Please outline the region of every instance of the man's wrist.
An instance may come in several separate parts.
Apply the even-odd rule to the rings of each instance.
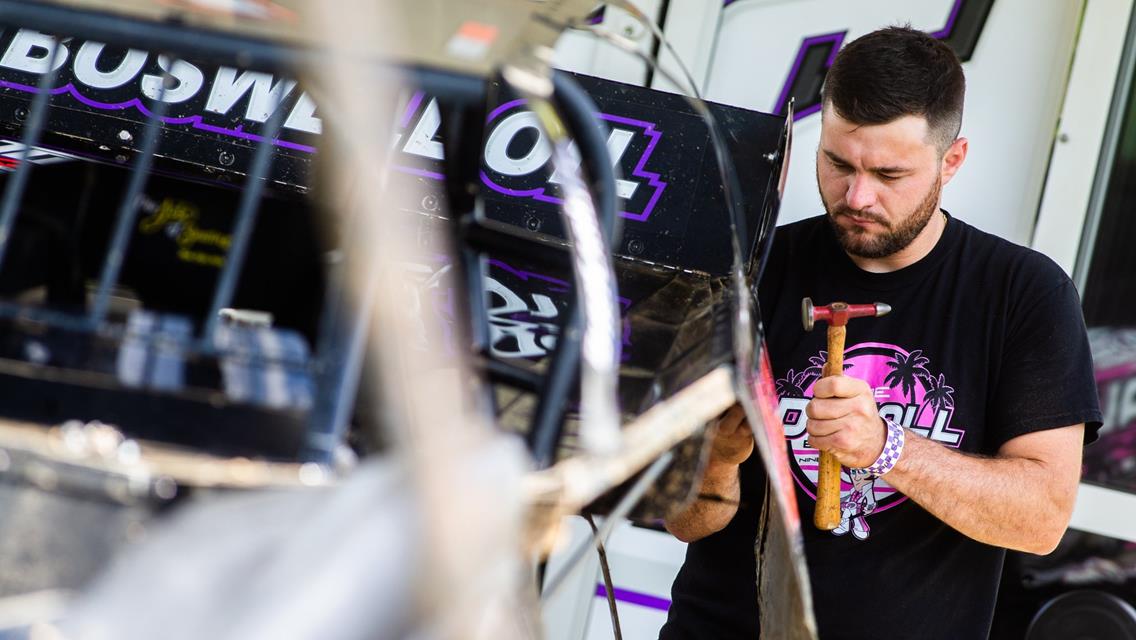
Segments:
[[[707,464],[704,473],[705,476],[724,480],[736,477],[740,465],[729,462],[720,461],[711,458]]]
[[[856,469],[875,477],[880,477],[891,471],[899,461],[904,449],[906,438],[905,429],[897,423],[887,418],[881,417],[886,430],[884,446],[876,460],[870,465]]]

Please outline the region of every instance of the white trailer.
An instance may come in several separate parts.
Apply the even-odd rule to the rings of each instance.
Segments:
[[[815,184],[814,153],[821,129],[815,101],[824,71],[841,45],[884,25],[909,24],[950,42],[963,59],[969,85],[962,134],[972,141],[967,164],[944,193],[944,208],[972,225],[1047,254],[1071,274],[1081,291],[1096,353],[1109,351],[1110,368],[1097,367],[1105,421],[1101,440],[1090,452],[1073,519],[1069,547],[1089,533],[1124,547],[1136,542],[1136,341],[1123,327],[1136,327],[1136,253],[1126,248],[1136,235],[1136,224],[1127,213],[1136,202],[1136,97],[1132,93],[1136,64],[1136,23],[1133,19],[1134,0],[877,0],[855,3],[838,0],[643,0],[641,8],[657,20],[709,100],[778,114],[790,94],[796,97],[795,149],[780,220],[783,224],[822,212]],[[671,582],[683,559],[684,545],[663,532],[628,525],[618,528],[607,545],[625,639],[654,638],[666,615]],[[597,562],[578,568],[574,582],[546,603],[546,625],[549,639],[612,638]],[[638,59],[584,33],[564,36],[557,50],[560,65],[575,71],[668,90],[675,89]],[[600,26],[632,40],[648,53],[659,48],[650,33],[624,12],[607,8]],[[1079,555],[1071,553],[1068,567],[1041,572],[1053,585],[1048,594],[1068,588]],[[1115,589],[1130,601],[1136,585],[1136,567],[1108,559],[1122,572]],[[587,526],[575,522],[571,529],[577,538],[588,534]],[[664,67],[677,72],[673,56],[661,55]],[[1109,461],[1106,468],[1089,468],[1098,459]]]

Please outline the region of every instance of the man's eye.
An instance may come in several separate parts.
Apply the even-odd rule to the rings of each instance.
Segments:
[[[885,174],[879,174],[879,176],[883,181],[888,182],[892,182],[898,180],[901,176]]]

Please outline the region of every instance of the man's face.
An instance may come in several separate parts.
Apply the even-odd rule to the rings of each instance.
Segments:
[[[906,116],[886,124],[858,126],[840,117],[829,104],[823,112],[821,139],[817,157],[817,175],[820,194],[830,221],[843,248],[851,255],[866,258],[884,258],[906,248],[923,230],[939,208],[941,187],[950,176],[945,174],[939,150],[929,138],[926,119],[916,116]]]

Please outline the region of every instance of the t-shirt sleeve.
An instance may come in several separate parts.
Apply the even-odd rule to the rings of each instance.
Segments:
[[[1021,294],[1016,304],[1011,305],[1007,325],[1004,355],[990,410],[995,436],[992,443],[996,448],[1015,437],[1029,433],[1081,423],[1086,423],[1085,444],[1095,440],[1102,421],[1094,375],[1093,364],[1079,297],[1073,284],[1056,265],[1047,262],[1040,266],[1046,277],[1033,278],[1034,284]]]

